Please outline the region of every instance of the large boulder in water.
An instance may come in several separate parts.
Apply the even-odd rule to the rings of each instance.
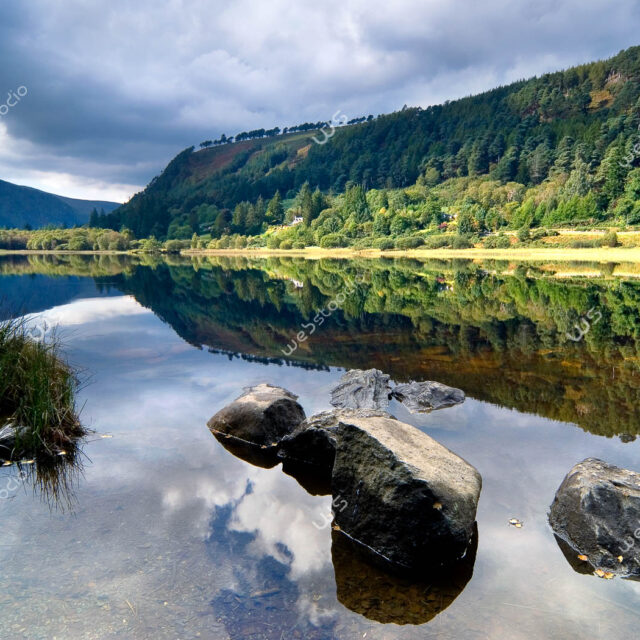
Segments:
[[[237,439],[266,449],[277,448],[282,438],[293,431],[305,418],[304,410],[297,401],[297,396],[282,388],[266,384],[260,385],[246,389],[244,393],[213,416],[208,423],[209,429],[215,434]]]
[[[360,544],[362,548],[389,562],[399,569],[412,571],[449,564],[464,556],[473,534],[477,507],[482,481],[479,473],[474,467],[418,429],[389,417],[341,417],[336,434],[338,442],[332,476],[332,492],[339,509],[334,509],[335,522],[344,533]]]
[[[352,409],[366,409],[383,410],[388,407],[391,390],[389,383],[390,377],[377,369],[361,370],[355,369],[347,372],[343,375],[338,384],[331,392],[331,405],[337,408]]]
[[[557,492],[550,511],[549,521],[555,533],[575,551],[576,556],[586,556],[586,561],[599,573],[626,576],[636,576],[640,574],[640,473],[616,467],[594,458],[589,458],[571,468]]]
[[[408,408],[411,413],[421,413],[453,406],[464,402],[465,398],[465,394],[462,390],[448,386],[438,382],[432,381],[417,382],[413,381],[412,382],[398,385],[393,388],[392,395]]]

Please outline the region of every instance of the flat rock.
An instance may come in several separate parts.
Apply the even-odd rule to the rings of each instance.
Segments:
[[[594,458],[589,458],[571,468],[557,492],[550,511],[549,520],[554,533],[574,549],[576,556],[585,555],[593,569],[620,576],[638,576],[640,572],[640,473],[616,467]]]
[[[391,389],[389,383],[389,376],[376,369],[362,370],[355,369],[347,372],[343,375],[338,384],[331,392],[331,405],[337,408],[385,410],[388,406]]]
[[[295,429],[305,418],[304,410],[297,401],[297,396],[282,388],[266,384],[260,385],[246,389],[242,395],[214,415],[208,422],[208,427],[213,433],[237,439],[266,449],[278,447],[281,439]]]
[[[413,571],[452,563],[464,556],[473,534],[477,507],[482,481],[479,473],[474,467],[420,430],[389,417],[341,417],[336,434],[337,446],[332,476],[332,492],[341,509],[334,509],[335,522],[343,532],[362,546],[400,569]]]
[[[432,381],[417,382],[413,381],[409,383],[396,385],[392,391],[392,396],[399,400],[412,413],[421,413],[453,406],[464,402],[465,398],[465,394],[462,390],[448,386],[438,382]]]

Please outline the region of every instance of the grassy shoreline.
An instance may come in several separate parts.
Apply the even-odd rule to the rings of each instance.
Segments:
[[[592,249],[538,248],[485,249],[481,248],[459,249],[421,249],[384,251],[373,249],[354,250],[350,249],[325,249],[313,247],[296,250],[247,249],[185,250],[182,255],[193,256],[204,255],[252,256],[256,257],[285,256],[301,257],[309,259],[342,258],[346,259],[359,257],[374,258],[389,258],[464,259],[483,259],[506,260],[567,262],[572,261],[597,262],[629,262],[640,263],[640,248],[596,248]]]
[[[597,248],[531,247],[499,249],[472,248],[466,249],[425,249],[421,248],[405,250],[354,249],[346,248],[325,249],[318,247],[308,247],[303,249],[276,249],[254,248],[230,249],[186,249],[177,254],[160,254],[163,255],[204,256],[210,255],[259,257],[286,256],[314,259],[337,258],[341,259],[358,258],[409,258],[442,259],[483,259],[533,261],[539,262],[547,260],[557,262],[579,261],[590,262],[627,262],[640,263],[640,247],[601,247]],[[149,255],[138,251],[98,251],[12,250],[0,250],[0,255],[49,255],[56,256],[79,255],[128,255],[132,256]]]
[[[44,452],[54,455],[61,450],[72,447],[75,441],[85,433],[76,412],[75,396],[78,386],[78,379],[75,372],[61,356],[58,342],[54,339],[46,342],[33,337],[24,318],[0,322],[0,427],[4,435],[0,440],[0,458],[4,459],[25,453],[33,455]]]

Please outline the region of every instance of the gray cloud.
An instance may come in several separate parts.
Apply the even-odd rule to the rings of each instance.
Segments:
[[[364,0],[311,2],[188,0],[88,3],[82,0],[64,0],[53,5],[43,0],[0,4],[0,105],[9,91],[26,85],[30,93],[0,121],[0,178],[88,197],[124,197],[150,180],[178,150],[209,137],[255,127],[280,125],[329,118],[338,108],[351,117],[388,112],[406,104],[423,106],[481,91],[509,81],[608,56],[639,41],[640,10],[635,0],[621,0],[613,4],[604,0],[539,0],[535,2],[450,0],[397,0],[392,3]]]

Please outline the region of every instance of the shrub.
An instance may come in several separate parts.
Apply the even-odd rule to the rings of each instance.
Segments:
[[[346,247],[348,246],[348,242],[347,238],[343,235],[338,233],[330,233],[321,238],[320,243],[320,247],[325,248],[335,248]]]
[[[473,244],[469,238],[465,235],[459,235],[454,237],[451,244],[451,249],[463,249],[472,248]]]
[[[292,248],[295,249],[304,249],[306,245],[305,244],[304,242],[297,241],[292,244]]]
[[[159,252],[162,248],[162,243],[155,238],[154,236],[150,236],[150,237],[141,241],[140,246],[140,250],[144,252]]]
[[[446,247],[450,246],[452,240],[452,236],[437,235],[425,238],[425,246],[429,249],[437,249]]]
[[[290,240],[283,240],[280,244],[279,249],[284,250],[288,250],[292,249],[293,245],[292,241]]]
[[[485,239],[483,245],[485,248],[496,249],[502,249],[509,248],[511,245],[510,238],[502,233],[501,233],[496,236],[491,236]]]
[[[616,247],[620,245],[616,231],[608,232],[601,241],[601,246],[612,247]]]
[[[418,247],[424,245],[424,238],[421,236],[410,236],[406,237],[402,237],[397,239],[394,246],[398,249],[413,249]]]
[[[184,242],[176,239],[172,239],[167,241],[164,246],[165,252],[173,254],[178,254],[184,247]]]
[[[390,250],[394,248],[395,244],[393,240],[389,238],[378,238],[373,241],[372,246],[383,251]]]
[[[519,242],[524,243],[530,240],[531,240],[531,235],[530,231],[528,227],[523,227],[518,231],[517,236],[517,238]]]
[[[69,239],[68,246],[68,250],[73,251],[81,251],[88,250],[92,248],[85,236],[77,235]]]
[[[275,249],[279,248],[281,240],[280,239],[277,235],[273,234],[268,236],[266,241],[266,245],[268,249]]]

